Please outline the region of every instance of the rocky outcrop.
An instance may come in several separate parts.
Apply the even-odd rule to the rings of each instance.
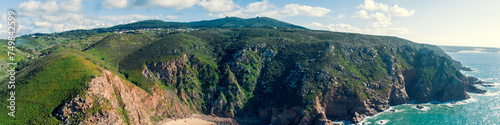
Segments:
[[[152,94],[150,94],[136,86],[126,81],[106,70],[102,69],[103,71],[100,76],[95,78],[88,84],[89,88],[82,96],[78,96],[72,99],[70,102],[66,103],[56,110],[54,114],[59,119],[66,123],[93,124],[154,124],[158,122],[163,118],[185,117],[196,111],[188,108],[183,102],[179,102],[175,93],[175,91],[167,90],[163,90],[156,86],[152,89]]]
[[[394,37],[370,36],[355,34],[331,33],[292,30],[274,31],[246,29],[207,30],[199,32],[172,34],[172,39],[163,39],[148,46],[135,54],[129,55],[122,63],[120,70],[126,73],[141,71],[142,76],[172,92],[174,97],[179,97],[178,103],[188,105],[189,109],[213,116],[231,118],[243,124],[242,118],[249,118],[260,121],[264,124],[329,124],[333,121],[350,121],[354,123],[360,122],[364,117],[373,115],[387,109],[392,105],[408,103],[413,100],[420,102],[459,100],[468,98],[467,91],[479,92],[464,75],[459,72],[455,65],[459,64],[437,48],[429,45],[418,44]],[[141,81],[134,78],[135,82],[139,87]],[[143,61],[129,63],[136,58]],[[155,55],[149,58],[145,55]],[[127,66],[136,64],[141,66]],[[142,88],[148,90],[147,86]],[[155,94],[157,90],[150,93]]]
[[[282,124],[337,124],[333,122],[337,120],[350,121],[356,123],[362,121],[364,117],[373,115],[387,109],[392,105],[408,103],[412,100],[427,102],[432,100],[443,101],[464,99],[468,98],[466,91],[481,91],[473,86],[470,81],[452,66],[451,61],[426,48],[404,47],[400,48],[350,47],[343,46],[339,47],[330,46],[324,49],[336,56],[334,49],[341,49],[343,57],[333,57],[355,62],[354,64],[335,62],[326,65],[321,69],[315,71],[311,67],[321,64],[321,55],[311,57],[304,62],[288,62],[291,57],[277,50],[266,48],[266,44],[241,49],[233,54],[229,60],[219,67],[220,77],[217,84],[206,91],[200,90],[196,92],[180,92],[189,94],[181,100],[204,100],[209,104],[204,107],[195,103],[206,114],[237,119],[243,116],[261,120],[263,123]],[[195,85],[195,88],[200,88],[199,83],[186,81],[185,76],[193,76],[194,81],[200,81],[197,73],[201,68],[206,66],[191,55],[184,54],[181,58],[166,62],[149,63],[143,70],[144,76],[154,80],[158,79],[167,85]],[[366,69],[348,69],[351,68],[359,68],[363,63],[370,64]],[[285,70],[268,70],[283,67],[289,68]],[[383,70],[374,68],[377,65],[382,65]],[[276,63],[282,66],[276,67]],[[282,81],[273,81],[278,79]],[[178,87],[179,91],[183,89]]]

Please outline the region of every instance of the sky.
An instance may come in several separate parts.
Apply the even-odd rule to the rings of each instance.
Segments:
[[[216,19],[228,16],[246,18],[269,17],[315,30],[324,30],[342,32],[348,32],[377,35],[396,36],[416,42],[438,45],[472,46],[491,47],[500,47],[500,35],[496,35],[500,32],[500,6],[500,1],[496,0],[35,0],[23,1],[5,0],[0,3],[0,38],[7,39],[7,13],[9,9],[15,9],[18,27],[18,35],[33,33],[43,33],[60,32],[77,29],[88,29],[106,27],[151,19],[157,19],[165,21],[185,22]]]

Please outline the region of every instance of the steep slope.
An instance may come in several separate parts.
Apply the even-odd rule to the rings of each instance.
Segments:
[[[152,95],[127,81],[123,80],[109,71],[98,66],[101,65],[96,59],[79,52],[70,50],[62,50],[53,53],[34,64],[27,67],[17,75],[19,79],[16,85],[16,109],[15,118],[5,115],[0,116],[0,122],[4,124],[64,124],[68,123],[91,124],[153,124],[159,122],[164,118],[179,117],[185,117],[197,111],[189,107],[186,103],[179,100],[175,95],[176,91],[164,91],[157,85],[151,89]],[[2,90],[0,97],[4,100],[8,98],[9,91]],[[5,113],[9,112],[7,108],[1,108],[0,112]],[[6,107],[7,103],[1,104]]]
[[[2,123],[13,124],[32,124],[39,123],[56,124],[57,120],[50,115],[53,109],[59,106],[62,102],[66,101],[84,91],[86,87],[84,83],[89,82],[93,76],[98,75],[99,71],[98,67],[91,62],[82,57],[80,57],[67,53],[62,53],[60,54],[54,55],[47,57],[26,69],[31,71],[18,72],[15,92],[16,94],[16,115],[15,120],[11,120],[10,116],[2,115],[1,118]],[[5,100],[10,97],[7,90],[6,92],[6,87],[2,87],[1,95],[1,99]],[[9,109],[3,107],[0,112],[7,113]],[[6,107],[8,103],[2,103],[2,106]],[[6,81],[1,86],[8,84]]]
[[[181,101],[175,97],[175,91],[164,91],[157,86],[152,89],[153,95],[149,94],[145,91],[124,80],[108,71],[103,69],[101,76],[95,77],[88,83],[88,87],[85,92],[74,98],[54,110],[54,116],[64,123],[95,124],[154,124],[160,122],[162,118],[181,117],[186,117],[192,113],[196,113],[196,110],[191,109]]]
[[[187,100],[204,113],[224,117],[251,117],[259,119],[266,123],[291,124],[307,123],[311,124],[325,119],[336,120],[346,120],[358,122],[365,116],[372,115],[385,109],[394,104],[407,103],[411,100],[426,102],[433,100],[442,101],[468,99],[466,91],[470,87],[474,88],[468,80],[452,65],[453,61],[441,50],[435,50],[435,46],[417,44],[406,40],[390,37],[302,30],[236,29],[214,29],[195,32],[172,34],[135,52],[124,58],[120,64],[120,72],[124,73],[128,79],[142,88],[147,90],[156,83],[178,91],[177,95],[183,100]]]
[[[107,63],[111,67],[118,67],[118,62],[120,61],[127,55],[146,45],[150,44],[152,41],[156,41],[157,36],[154,34],[110,34],[98,42],[83,50],[84,53],[90,54],[97,58],[102,60]]]

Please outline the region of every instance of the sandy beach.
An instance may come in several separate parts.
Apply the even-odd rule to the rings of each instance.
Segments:
[[[211,122],[204,120],[196,118],[184,118],[186,119],[181,119],[166,121],[159,124],[160,125],[217,125],[213,122]]]

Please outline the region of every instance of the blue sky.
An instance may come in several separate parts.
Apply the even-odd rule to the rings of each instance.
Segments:
[[[6,31],[7,27],[6,16],[8,8],[17,10],[19,29],[19,34],[42,32],[59,32],[77,29],[88,29],[100,27],[107,27],[120,24],[150,19],[157,19],[168,21],[184,22],[215,19],[227,16],[233,16],[245,18],[252,18],[258,16],[266,16],[294,24],[304,26],[311,29],[393,36],[401,37],[415,42],[439,45],[480,46],[493,47],[500,47],[500,37],[496,37],[500,30],[500,6],[500,0],[480,0],[476,1],[468,0],[31,0],[29,1],[3,1],[0,5],[3,15],[0,10],[0,38],[5,38],[7,35]]]

